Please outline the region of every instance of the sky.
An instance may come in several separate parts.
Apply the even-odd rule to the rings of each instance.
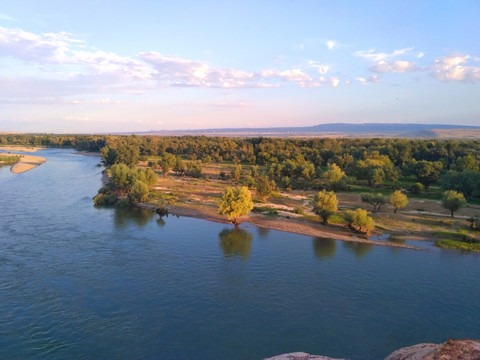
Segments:
[[[391,0],[387,1],[295,0],[214,1],[114,0],[0,0],[0,132],[100,133],[107,132],[219,128],[308,126],[327,123],[422,123],[480,125],[480,0]]]

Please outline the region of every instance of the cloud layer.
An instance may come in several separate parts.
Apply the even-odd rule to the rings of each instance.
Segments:
[[[82,40],[67,32],[34,34],[20,29],[0,27],[0,58],[13,59],[18,66],[28,67],[35,76],[15,77],[0,70],[0,96],[16,99],[27,98],[33,102],[34,98],[77,95],[82,94],[142,93],[172,87],[187,87],[233,89],[238,88],[273,88],[291,85],[301,88],[310,88],[324,86],[337,87],[342,84],[349,85],[353,79],[363,83],[380,83],[380,76],[388,73],[401,74],[420,72],[426,72],[439,81],[461,81],[474,84],[480,80],[480,67],[471,65],[479,60],[468,55],[456,54],[435,59],[429,64],[421,66],[416,63],[424,60],[424,52],[415,52],[413,47],[404,48],[387,52],[380,52],[375,49],[355,51],[352,57],[366,60],[369,64],[366,69],[371,75],[360,74],[332,73],[332,65],[320,61],[309,60],[300,65],[261,69],[254,71],[215,67],[207,62],[168,56],[156,51],[147,51],[128,57],[90,47]],[[329,39],[325,44],[329,50],[336,49],[338,42]]]

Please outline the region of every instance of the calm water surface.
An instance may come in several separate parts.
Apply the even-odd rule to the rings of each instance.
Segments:
[[[240,233],[227,226],[195,219],[170,217],[162,221],[150,212],[135,210],[96,209],[91,200],[100,186],[101,168],[95,167],[100,158],[78,155],[71,151],[49,149],[38,154],[47,157],[47,163],[33,170],[19,175],[10,174],[8,167],[0,168],[0,359],[100,359],[259,359],[285,352],[300,351],[353,359],[381,359],[397,348],[423,342],[442,342],[449,338],[480,338],[480,256],[436,249],[426,252],[351,244],[259,229],[244,224]]]

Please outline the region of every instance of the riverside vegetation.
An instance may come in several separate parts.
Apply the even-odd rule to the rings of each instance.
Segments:
[[[398,238],[418,237],[438,240],[436,245],[478,251],[480,223],[478,219],[480,214],[480,140],[341,139],[324,138],[308,139],[242,138],[190,136],[175,137],[137,136],[54,135],[28,135],[6,134],[0,136],[0,144],[13,144],[50,147],[73,147],[80,150],[100,152],[111,181],[95,197],[94,203],[123,205],[144,202],[154,207],[171,207],[196,208],[213,216],[217,214],[218,202],[227,187],[246,187],[253,195],[253,212],[275,217],[283,217],[285,221],[299,220],[329,224],[325,231],[346,228],[358,233],[389,233]],[[329,201],[319,201],[328,194]],[[392,212],[384,209],[391,204]]]

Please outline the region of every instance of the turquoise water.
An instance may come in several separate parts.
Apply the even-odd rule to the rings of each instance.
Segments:
[[[423,342],[442,342],[449,338],[480,338],[480,256],[438,249],[426,252],[345,243],[259,229],[244,223],[238,233],[228,226],[196,219],[169,217],[161,220],[151,212],[139,210],[96,209],[91,200],[101,185],[101,168],[95,167],[100,158],[78,155],[70,151],[51,149],[38,154],[47,157],[47,163],[33,170],[19,175],[11,174],[7,166],[0,169],[0,359],[99,359],[259,359],[285,352],[300,351],[353,359],[381,359],[397,348]]]

